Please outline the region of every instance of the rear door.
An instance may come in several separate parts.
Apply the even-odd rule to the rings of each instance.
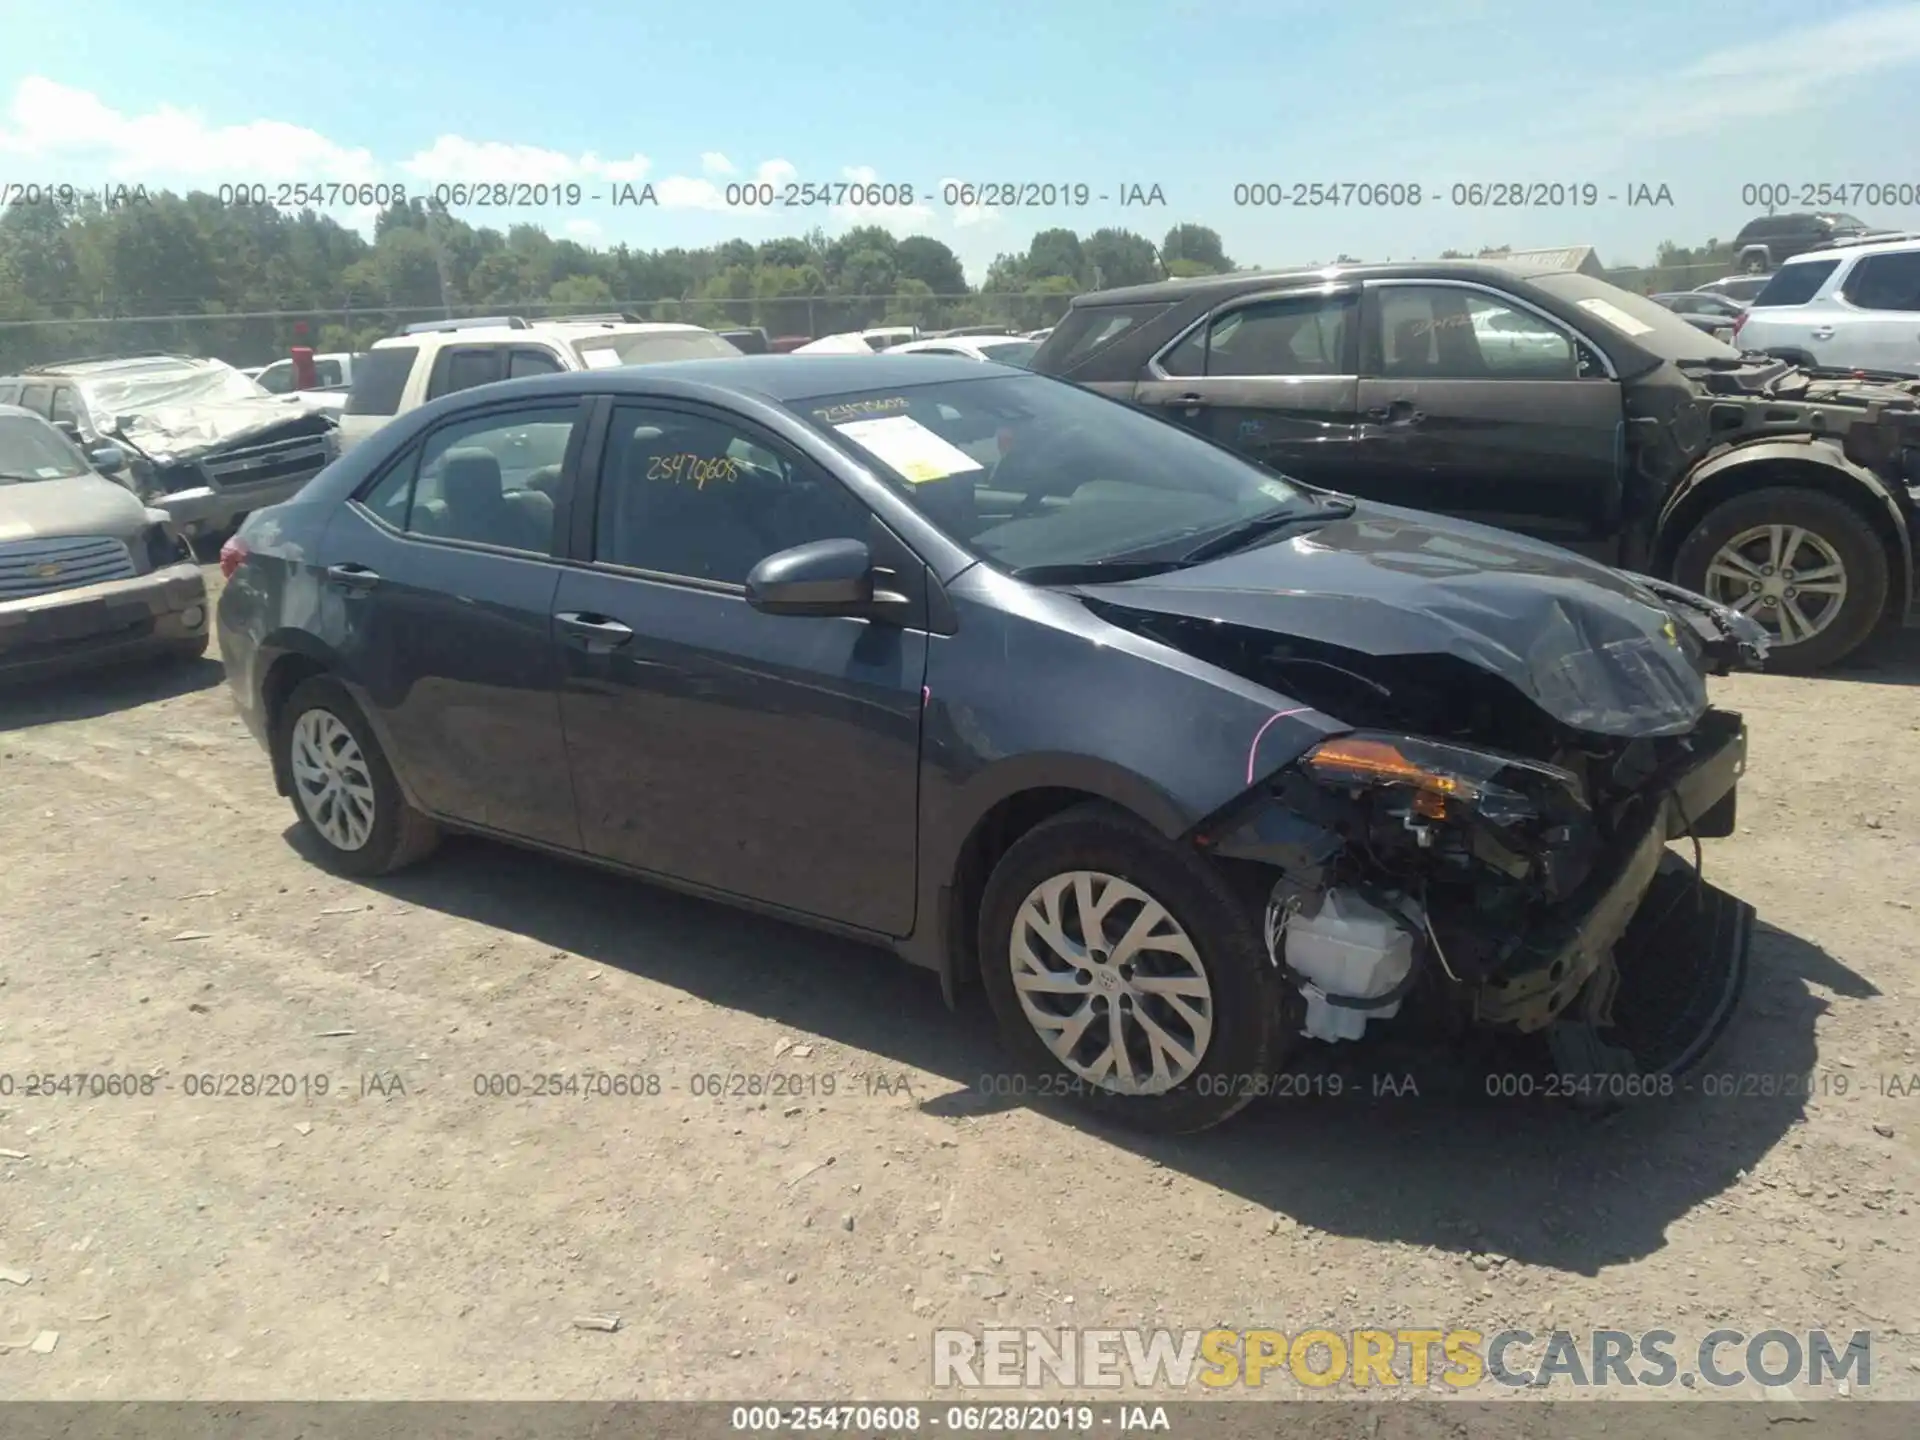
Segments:
[[[1738,339],[1740,346],[1819,365],[1839,365],[1838,347],[1845,344],[1842,327],[1849,319],[1834,302],[1840,257],[1787,264],[1774,273],[1752,303]]]
[[[1836,348],[1846,357],[1842,363],[1872,369],[1920,373],[1920,249],[1866,256],[1855,264],[1841,286],[1841,298],[1853,313],[1843,321],[1853,333],[1853,342]]]
[[[583,401],[531,403],[524,399],[469,412],[434,427],[331,519],[322,546],[320,613],[331,617],[341,673],[375,724],[396,770],[418,803],[435,814],[514,837],[577,850],[581,844],[559,718],[560,659],[551,621],[560,568],[554,537],[565,533],[573,459],[583,435]],[[563,477],[550,494],[533,483],[551,465]]]
[[[1624,481],[1624,418],[1620,385],[1599,349],[1557,320],[1519,298],[1474,282],[1383,279],[1366,285],[1359,403],[1364,424],[1358,491],[1392,503],[1455,515],[1604,555],[1611,553],[1620,523]]]
[[[1289,475],[1329,488],[1350,489],[1353,444],[1359,433],[1358,398],[1359,290],[1344,288],[1240,297],[1220,306],[1154,359],[1135,390],[1135,402]]]

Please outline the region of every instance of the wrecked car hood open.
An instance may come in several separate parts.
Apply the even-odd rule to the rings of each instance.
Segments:
[[[1121,624],[1128,614],[1170,616],[1286,637],[1366,657],[1446,656],[1498,678],[1559,724],[1586,734],[1627,739],[1682,734],[1696,725],[1708,707],[1705,675],[1738,654],[1754,665],[1764,653],[1764,632],[1752,622],[1663,585],[1660,595],[1628,575],[1543,543],[1486,527],[1386,506],[1363,504],[1351,515],[1205,563],[1133,581],[1075,586],[1074,591]],[[1727,652],[1714,656],[1708,635],[1719,631]]]

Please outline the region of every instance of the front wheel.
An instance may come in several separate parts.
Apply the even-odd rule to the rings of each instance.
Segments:
[[[1013,1079],[1031,1095],[1066,1094],[1125,1123],[1160,1133],[1188,1133],[1219,1125],[1265,1091],[1280,1049],[1281,987],[1252,906],[1198,855],[1171,844],[1129,816],[1103,806],[1085,806],[1044,821],[1012,846],[990,876],[981,907],[980,949],[983,985],[1018,1064]]]
[[[438,827],[407,802],[367,722],[345,689],[329,677],[314,677],[297,686],[283,708],[275,733],[275,757],[291,784],[293,805],[303,830],[330,868],[347,875],[369,877],[390,873],[425,857],[438,843]]]
[[[1765,627],[1774,640],[1766,668],[1785,673],[1811,673],[1837,662],[1867,640],[1885,611],[1891,581],[1886,553],[1868,522],[1848,504],[1820,491],[1775,486],[1742,495],[1711,509],[1681,544],[1673,566],[1676,583],[1738,610]]]

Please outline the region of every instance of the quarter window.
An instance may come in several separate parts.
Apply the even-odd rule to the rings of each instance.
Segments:
[[[1398,379],[1579,379],[1581,367],[1574,343],[1566,332],[1532,312],[1481,293],[1457,287],[1387,286],[1379,288],[1378,334],[1370,337],[1370,373]]]
[[[622,406],[613,411],[602,470],[595,545],[596,561],[648,571],[739,585],[759,561],[781,550],[825,538],[867,538],[872,515],[837,479],[730,420],[692,412]]]

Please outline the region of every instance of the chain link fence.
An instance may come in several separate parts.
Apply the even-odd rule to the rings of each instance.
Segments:
[[[1063,316],[1073,295],[1065,291],[922,293],[899,294],[611,299],[580,304],[541,299],[494,301],[481,306],[341,306],[216,312],[189,301],[166,313],[134,314],[72,313],[51,318],[0,318],[0,374],[14,373],[28,366],[77,357],[161,353],[215,357],[241,367],[266,365],[285,357],[291,345],[306,344],[321,352],[357,351],[407,325],[439,319],[511,315],[533,320],[583,312],[634,314],[645,320],[687,322],[718,329],[759,327],[771,337],[816,337],[884,325],[915,325],[926,330],[993,324],[1025,331],[1053,325]],[[1685,289],[1727,273],[1726,263],[1712,262],[1674,266],[1617,268],[1608,272],[1613,282],[1639,292]]]

